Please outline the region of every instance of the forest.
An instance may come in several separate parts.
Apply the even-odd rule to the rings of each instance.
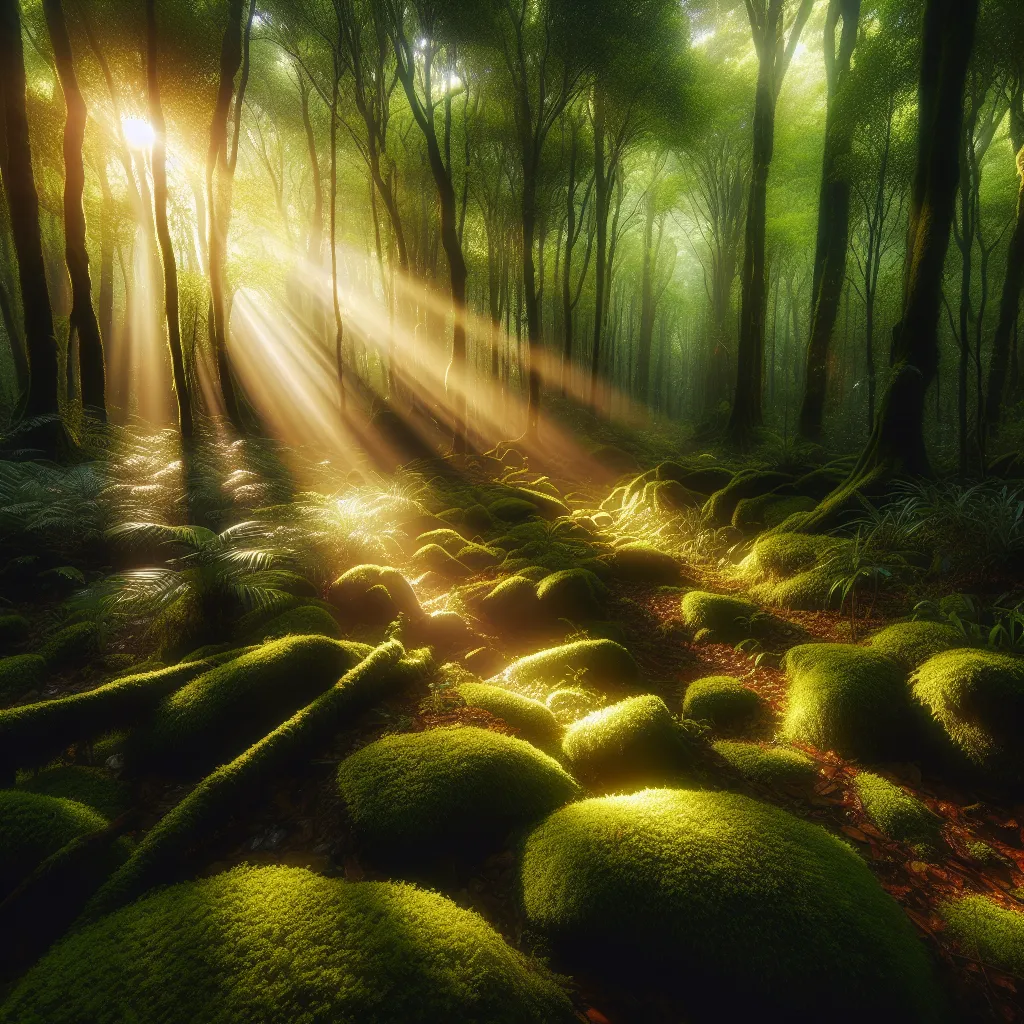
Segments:
[[[1024,4],[1015,0],[0,0],[0,1024],[676,1024],[746,1019],[922,1024],[1024,1021],[1024,450]]]

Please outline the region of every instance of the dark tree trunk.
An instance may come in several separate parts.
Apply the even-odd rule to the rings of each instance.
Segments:
[[[337,152],[337,111],[340,70],[335,62],[332,92],[330,135],[330,175],[329,226],[332,296],[335,327],[335,354],[340,413],[344,416],[346,409],[344,374],[343,345],[344,328],[338,291],[338,282],[336,240]]]
[[[595,413],[598,408],[598,389],[602,334],[605,316],[607,243],[607,223],[610,200],[610,183],[607,172],[605,157],[605,102],[603,90],[595,86],[594,95],[594,149],[596,244],[595,275],[595,308],[591,368],[590,403]]]
[[[648,195],[644,229],[644,248],[642,264],[641,303],[641,310],[638,345],[636,394],[641,403],[646,403],[649,395],[651,357],[655,311],[653,277],[656,254],[653,231],[654,223],[654,206],[653,195]]]
[[[814,441],[820,439],[827,389],[828,352],[838,312],[845,277],[849,232],[850,184],[845,165],[852,145],[852,120],[840,109],[858,30],[860,0],[830,0],[826,21],[824,48],[828,86],[828,99],[819,201],[816,248],[812,288],[811,324],[807,352],[804,392],[798,427],[801,436]],[[835,51],[835,30],[840,17],[843,23],[837,55]]]
[[[180,432],[185,440],[193,436],[193,416],[191,394],[185,369],[180,332],[178,283],[176,262],[167,217],[166,134],[159,89],[158,52],[158,38],[155,5],[156,0],[146,0],[147,30],[147,77],[150,121],[154,132],[152,155],[153,195],[157,235],[162,253],[166,314],[173,380],[178,407]]]
[[[101,247],[100,268],[100,286],[98,300],[100,333],[105,353],[111,342],[113,331],[114,307],[114,204],[110,189],[105,166],[101,166],[100,177],[102,200]]]

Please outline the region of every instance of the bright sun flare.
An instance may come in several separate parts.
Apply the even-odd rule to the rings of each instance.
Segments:
[[[129,146],[141,149],[150,147],[154,140],[154,131],[148,121],[142,118],[124,117],[122,121],[122,128]]]

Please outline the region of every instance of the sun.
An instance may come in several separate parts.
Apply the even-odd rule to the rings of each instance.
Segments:
[[[155,137],[154,130],[148,121],[142,118],[132,117],[123,117],[121,123],[126,140],[131,148],[144,149],[151,147]]]

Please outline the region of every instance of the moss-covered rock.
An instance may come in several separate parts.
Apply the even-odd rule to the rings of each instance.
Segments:
[[[570,686],[557,689],[548,694],[545,705],[561,725],[570,725],[601,707],[604,700],[592,690],[577,686]]]
[[[859,646],[839,644],[804,644],[790,649],[783,660],[789,683],[782,733],[784,739],[804,742],[825,750],[833,750],[845,756],[869,761],[910,756],[918,738],[902,667],[889,658]]]
[[[939,653],[920,666],[911,678],[913,696],[941,727],[953,747],[970,765],[997,780],[1013,784],[1024,782],[1024,660],[1008,655],[983,650],[959,649]]]
[[[792,533],[772,533],[759,538],[739,568],[750,584],[750,593],[753,598],[767,605],[803,610],[818,610],[835,606],[839,598],[831,591],[839,569],[835,564],[851,547],[851,541],[830,536]]]
[[[578,786],[558,762],[524,740],[473,727],[438,728],[425,732],[387,735],[352,754],[339,765],[337,780],[359,842],[373,856],[384,862],[425,863],[442,854],[459,853],[470,855],[499,848],[511,833],[524,829],[578,794]]]
[[[668,990],[685,1020],[734,1020],[753,1011],[767,1019],[854,1021],[868,1019],[927,1022],[945,1019],[943,1000],[928,953],[898,905],[883,891],[862,859],[840,839],[779,809],[736,794],[660,789],[578,802],[558,810],[528,837],[520,869],[524,903],[529,922],[546,932],[567,961]]]
[[[663,479],[655,479],[646,482],[639,496],[640,501],[661,512],[670,514],[701,507],[705,499],[704,495],[691,490],[677,480]]]
[[[545,695],[561,683],[583,681],[589,686],[632,687],[640,679],[640,670],[632,656],[622,645],[607,639],[578,641],[546,649],[516,660],[505,669],[500,678],[519,689],[529,692],[537,689]]]
[[[476,572],[497,564],[505,558],[505,552],[499,548],[475,543],[471,543],[462,546],[456,553],[459,562]]]
[[[4,1024],[45,1021],[49,1024],[123,1024],[127,1021],[187,1021],[191,1024],[295,1024],[299,1021],[438,1024],[456,1020],[474,1024],[571,1024],[575,1020],[567,997],[543,969],[508,946],[482,918],[439,895],[402,884],[340,881],[297,868],[244,866],[213,877],[161,890],[73,935],[57,946],[26,976],[0,1012]]]
[[[695,680],[689,684],[685,694],[682,709],[683,717],[707,724],[718,733],[735,734],[755,727],[765,715],[766,707],[762,697],[733,677],[727,676],[711,676]]]
[[[536,592],[542,613],[552,619],[565,618],[575,622],[601,618],[608,590],[595,574],[585,569],[571,568],[546,575],[538,584]]]
[[[785,747],[732,740],[721,740],[713,743],[713,748],[733,769],[749,780],[768,786],[791,785],[810,785],[818,778],[817,769],[812,759],[800,751]]]
[[[714,492],[704,505],[703,515],[718,525],[728,525],[740,500],[759,496],[768,493],[785,484],[792,482],[792,477],[787,474],[772,471],[747,470],[736,474],[723,488]]]
[[[810,498],[800,495],[775,491],[753,498],[741,499],[737,504],[732,516],[731,525],[747,535],[758,532],[763,529],[778,526],[794,513],[812,511],[818,502]]]
[[[80,622],[65,627],[51,636],[37,652],[45,661],[48,669],[58,671],[78,666],[98,653],[100,646],[99,628],[94,622]]]
[[[597,791],[633,789],[680,779],[694,766],[696,745],[692,738],[675,719],[661,698],[650,694],[629,698],[590,714],[568,727],[561,747],[566,761],[576,776]]]
[[[516,497],[508,500],[517,500],[524,499],[533,505],[537,513],[547,519],[553,519],[570,514],[570,508],[559,498],[546,492],[529,487],[520,487],[516,489]],[[495,511],[492,505],[491,512]]]
[[[677,561],[669,555],[649,545],[638,543],[630,543],[617,548],[601,558],[607,563],[610,573],[614,578],[627,582],[672,585],[678,585],[684,578],[681,567]]]
[[[248,653],[203,674],[162,700],[148,725],[133,737],[129,762],[138,766],[158,766],[190,775],[231,760],[303,706],[333,685],[345,672],[372,650],[368,645],[315,636],[288,636],[259,646]]]
[[[329,602],[340,610],[345,617],[357,622],[386,623],[402,612],[412,619],[422,614],[418,600],[406,578],[394,568],[364,563],[349,570],[331,584],[328,595]],[[381,587],[388,601],[366,597],[369,591]]]
[[[1024,912],[1004,907],[986,895],[970,894],[940,905],[940,912],[946,923],[948,933],[954,937],[967,956],[1017,977],[1024,977]]]
[[[916,798],[908,794],[900,787],[879,775],[868,772],[859,772],[854,780],[854,788],[869,819],[883,834],[896,841],[906,843],[920,850],[921,854],[933,856],[944,847],[941,831],[942,820]]]
[[[19,781],[17,788],[24,791],[72,800],[92,808],[107,818],[113,818],[125,811],[129,805],[131,794],[130,786],[120,781],[103,769],[76,765],[64,765],[27,776]]]
[[[8,703],[41,686],[48,675],[46,662],[41,656],[34,654],[23,654],[0,658],[0,702]]]
[[[488,506],[488,510],[492,518],[509,523],[518,523],[540,514],[537,505],[531,501],[520,498],[511,497],[499,499]]]
[[[0,900],[4,897],[47,857],[56,852],[72,840],[103,828],[108,820],[96,810],[76,801],[18,789],[0,790]]]
[[[246,638],[246,643],[251,646],[288,635],[320,635],[336,639],[341,637],[340,626],[331,613],[324,607],[313,604],[303,604],[290,609],[275,617],[253,631]],[[207,651],[203,657],[227,652],[223,650],[218,652]]]
[[[30,624],[24,616],[17,614],[0,615],[0,654],[7,654],[27,639],[30,631]]]
[[[871,649],[898,662],[908,670],[913,670],[933,656],[946,650],[968,646],[968,642],[962,633],[952,625],[928,621],[909,621],[895,623],[876,632],[869,640]]]
[[[469,568],[439,545],[435,544],[428,544],[416,551],[412,558],[412,562],[420,572],[433,572],[445,579],[451,580],[462,579],[471,574]]]
[[[467,541],[460,533],[450,528],[441,528],[428,531],[420,535],[417,539],[418,548],[433,544],[439,545],[452,555],[457,555],[459,550],[466,545]]]
[[[506,688],[487,683],[467,682],[458,686],[457,691],[469,706],[482,708],[516,729],[524,739],[545,750],[550,750],[559,746],[562,730],[552,711],[545,704]]]
[[[670,461],[659,463],[655,470],[656,479],[677,481],[691,491],[698,492],[703,495],[708,495],[726,486],[731,480],[733,476],[732,472],[722,467],[711,466],[696,468],[681,465]]]
[[[684,594],[681,603],[682,619],[686,625],[695,631],[709,630],[708,640],[731,643],[752,636],[754,631],[751,621],[758,612],[758,606],[745,599],[703,591],[695,590]]]
[[[518,631],[536,629],[544,618],[537,596],[535,583],[524,575],[517,574],[503,580],[489,591],[479,602],[479,612],[483,617],[497,628]]]

